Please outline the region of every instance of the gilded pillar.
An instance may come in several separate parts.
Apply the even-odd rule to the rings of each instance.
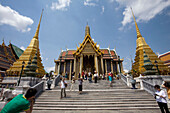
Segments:
[[[60,74],[60,72],[61,62],[59,62],[58,70],[58,74]]]
[[[69,76],[69,80],[71,80],[72,67],[72,60],[70,60],[70,71]]]
[[[83,63],[83,55],[81,53],[80,60],[80,75],[82,73]],[[82,76],[81,75],[81,77],[82,77]]]
[[[77,65],[76,61],[76,57],[75,55],[74,62],[74,71],[75,75],[74,75],[76,79],[77,74],[76,71],[76,63]]]
[[[118,62],[116,62],[117,73],[119,73],[118,64]]]
[[[113,61],[111,59],[111,71],[113,74]]]
[[[95,70],[99,75],[98,64],[97,53],[96,55],[95,53],[95,64],[96,70]]]
[[[103,57],[101,55],[101,64],[102,74],[104,74],[104,68],[103,61]]]
[[[107,61],[105,59],[105,70],[107,74]]]
[[[66,69],[66,62],[64,62],[64,73],[63,71],[64,75],[65,77]]]
[[[55,67],[55,73],[59,74],[58,73],[58,66],[56,62]]]
[[[123,65],[121,61],[121,72],[123,72]]]

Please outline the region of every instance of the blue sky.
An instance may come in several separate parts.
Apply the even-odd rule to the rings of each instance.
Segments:
[[[161,54],[170,50],[170,0],[73,0],[15,0],[15,2],[10,0],[0,0],[0,36],[1,44],[4,37],[6,45],[8,45],[10,40],[12,44],[22,48],[26,48],[28,46],[36,31],[42,9],[44,8],[44,11],[39,34],[40,49],[42,58],[46,71],[54,69],[54,59],[57,59],[61,51],[61,49],[65,50],[67,46],[67,48],[72,49],[76,49],[76,44],[78,45],[83,41],[85,32],[85,27],[88,21],[91,32],[91,37],[99,44],[101,48],[108,48],[109,44],[111,49],[116,48],[117,53],[119,54],[121,58],[124,58],[124,69],[129,70],[131,66],[130,58],[134,59],[135,55],[136,45],[136,32],[135,27],[130,9],[132,7],[137,20],[138,25],[142,35],[145,39],[147,43],[152,49],[156,53]]]

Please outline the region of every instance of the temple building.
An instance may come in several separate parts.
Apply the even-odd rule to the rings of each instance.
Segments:
[[[43,11],[42,11],[38,26],[36,32],[29,45],[25,50],[23,53],[16,62],[14,62],[13,66],[9,67],[11,68],[7,70],[7,74],[10,76],[13,75],[18,76],[20,73],[22,69],[23,62],[25,62],[24,66],[24,70],[25,68],[28,64],[28,63],[31,58],[31,62],[33,58],[34,57],[36,52],[37,52],[37,65],[38,67],[36,71],[37,72],[39,77],[43,76],[45,73],[44,67],[42,63],[40,62],[42,61],[40,56],[39,41],[39,36],[38,38],[39,33],[40,25],[42,17]]]
[[[170,69],[170,51],[169,51],[165,53],[164,53],[160,55],[159,56],[159,60],[160,58],[163,62],[164,60],[165,65],[167,65]]]
[[[12,66],[14,62],[18,59],[19,59],[19,58],[23,52],[23,50],[14,45],[10,43],[9,44],[8,46],[5,45],[4,40],[3,41],[2,45],[0,45],[0,71],[4,73],[6,70],[10,68],[10,66]]]
[[[78,74],[83,72],[83,71],[94,73],[94,71],[98,72],[100,74],[106,74],[110,72],[117,74],[123,72],[123,64],[122,66],[123,59],[120,59],[115,50],[116,49],[109,49],[111,48],[104,49],[100,49],[100,48],[92,39],[90,35],[90,28],[87,24],[85,31],[85,36],[83,41],[80,45],[76,50],[71,50],[67,49],[66,51],[62,51],[59,56],[58,60],[55,60],[55,73],[65,75],[66,71],[68,73],[69,77],[70,80],[71,78],[71,73],[74,72],[75,72],[75,78],[78,78]]]
[[[146,42],[144,38],[142,36],[140,32],[137,24],[135,18],[133,11],[132,12],[132,13],[134,20],[136,28],[137,35],[136,46],[136,55],[134,61],[135,59],[135,61],[132,66],[132,70],[136,71],[139,74],[137,75],[144,73],[146,71],[144,67],[143,68],[144,64],[144,50],[146,54],[154,66],[153,68],[156,69],[156,63],[157,61],[158,68],[160,72],[164,71],[164,70],[168,71],[168,69],[169,71],[168,66],[165,65],[163,61],[158,58],[158,57],[149,46]]]

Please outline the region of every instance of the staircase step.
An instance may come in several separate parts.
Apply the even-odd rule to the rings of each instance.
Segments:
[[[79,104],[87,105],[91,105],[96,104],[94,105],[103,104],[118,104],[116,105],[121,104],[130,104],[128,105],[135,104],[157,104],[155,100],[155,102],[151,101],[139,101],[141,102],[131,101],[117,102],[118,101],[105,102],[101,101],[103,102],[100,101],[96,102],[93,101],[89,102],[82,102],[84,101],[80,102],[72,102],[74,101],[69,102],[57,101],[59,102],[54,102],[48,101],[50,102],[46,101],[42,102],[38,101],[39,102],[35,102],[35,106],[37,104],[42,104],[49,105],[47,104],[55,105],[53,104],[58,105],[58,104],[61,105],[71,105],[69,104],[74,105],[81,105]]]
[[[118,111],[123,110],[130,113],[134,113],[141,110],[152,111],[159,110],[159,108],[153,96],[146,92],[146,91],[138,89],[132,89],[128,87],[124,84],[122,80],[115,80],[113,84],[113,87],[109,87],[109,82],[105,80],[96,84],[92,83],[91,84],[86,81],[83,82],[83,91],[82,95],[78,94],[78,84],[77,80],[74,86],[75,91],[71,91],[69,90],[71,85],[69,80],[68,82],[69,84],[66,90],[67,96],[68,97],[60,99],[61,91],[60,86],[55,87],[53,90],[47,90],[38,98],[36,100],[35,105],[34,103],[33,113],[35,113],[40,110],[40,111],[63,112],[67,111],[69,112],[82,111],[82,112],[86,111],[91,113],[92,112],[99,112],[101,113],[101,111],[106,112],[113,110],[114,111]]]
[[[144,110],[151,109],[156,110],[154,109],[159,109],[159,107],[113,107],[115,108],[111,107],[113,108],[108,107],[100,108],[80,108],[82,107],[76,108],[65,108],[57,107],[59,108],[55,107],[54,108],[50,107],[45,107],[47,108],[43,107],[34,107],[33,110]]]

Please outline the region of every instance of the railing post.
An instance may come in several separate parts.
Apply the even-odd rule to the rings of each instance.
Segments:
[[[140,89],[143,90],[144,89],[143,82],[143,78],[141,74],[139,77],[140,87]]]
[[[127,75],[127,86],[130,87],[131,87],[131,77],[128,73]]]

